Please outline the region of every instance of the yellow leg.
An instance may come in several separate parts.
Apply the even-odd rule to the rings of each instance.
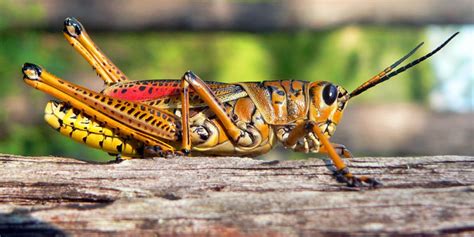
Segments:
[[[46,104],[44,117],[46,121],[51,127],[59,132],[63,135],[67,136],[76,141],[97,149],[100,149],[114,155],[120,154],[124,157],[143,157],[143,144],[133,139],[120,136],[109,128],[101,125],[89,116],[72,107],[64,102],[50,101]]]

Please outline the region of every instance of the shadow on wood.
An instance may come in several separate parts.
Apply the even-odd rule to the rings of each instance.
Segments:
[[[315,159],[295,161],[265,161],[242,158],[186,158],[131,160],[116,164],[92,164],[65,158],[0,155],[0,233],[10,233],[20,227],[26,233],[80,234],[85,235],[98,233],[111,234],[149,234],[156,233],[168,235],[191,234],[231,236],[285,236],[335,234],[420,234],[467,233],[474,230],[474,157],[456,156],[374,158],[355,158],[347,161],[354,174],[372,175],[384,182],[384,187],[374,190],[355,191],[335,182],[323,161]]]

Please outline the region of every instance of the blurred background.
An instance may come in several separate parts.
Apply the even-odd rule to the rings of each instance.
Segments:
[[[43,108],[50,97],[25,85],[20,70],[24,61],[40,64],[58,76],[95,90],[101,90],[104,86],[82,57],[62,38],[63,19],[69,15],[78,18],[101,49],[132,79],[177,79],[189,68],[204,79],[224,82],[257,81],[276,79],[328,80],[351,90],[389,65],[423,41],[425,45],[413,58],[426,54],[456,32],[461,32],[449,45],[429,60],[387,82],[372,89],[351,101],[332,141],[344,144],[357,156],[456,155],[474,155],[474,2],[470,0],[421,0],[417,1],[401,0],[325,0],[275,1],[253,0],[239,1],[203,0],[199,1],[179,0],[171,1],[157,0],[128,1],[122,0],[99,1],[23,0],[0,0],[0,153],[27,155],[55,155],[102,162],[112,158],[106,154],[70,140],[50,128],[43,120]],[[266,159],[294,159],[312,157],[278,149],[262,157]]]

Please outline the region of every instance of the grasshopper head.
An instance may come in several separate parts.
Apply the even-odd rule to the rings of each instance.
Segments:
[[[309,87],[309,99],[310,103],[309,112],[309,119],[316,122],[317,124],[321,124],[324,126],[323,131],[327,132],[330,136],[334,133],[336,125],[337,125],[342,117],[343,111],[347,102],[344,98],[347,94],[346,90],[340,86],[335,85],[329,82],[324,81],[320,81],[311,83]]]

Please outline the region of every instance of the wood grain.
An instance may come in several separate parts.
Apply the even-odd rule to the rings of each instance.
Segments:
[[[384,183],[384,187],[373,190],[348,188],[334,181],[325,163],[318,159],[291,161],[266,161],[243,158],[188,158],[132,160],[116,164],[93,164],[66,158],[52,157],[26,157],[0,154],[0,235],[17,234],[60,235],[110,235],[114,234],[131,235],[155,235],[286,236],[351,235],[456,234],[467,235],[474,234],[474,157],[464,156],[437,156],[427,157],[355,158],[347,161],[353,173],[375,176]]]

